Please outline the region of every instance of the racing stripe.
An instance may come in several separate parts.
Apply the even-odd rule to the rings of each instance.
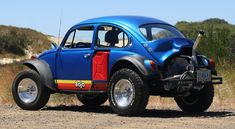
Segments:
[[[90,80],[55,80],[56,83],[71,83],[75,84],[75,82],[79,81],[84,83],[87,84],[92,84],[92,81]]]
[[[55,80],[55,83],[59,84],[58,85],[58,89],[65,90],[90,90],[92,85],[92,81],[90,80]],[[80,84],[84,83],[85,84],[83,88],[80,87],[75,84],[77,83],[82,83]]]

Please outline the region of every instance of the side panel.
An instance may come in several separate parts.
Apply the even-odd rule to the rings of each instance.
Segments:
[[[144,47],[141,43],[136,40],[134,39],[136,38],[131,38],[131,39],[130,43],[131,42],[127,47],[123,48],[112,48],[110,52],[110,56],[109,60],[110,58],[109,65],[109,72],[111,72],[112,67],[123,57],[132,55],[133,56],[141,56],[147,59],[155,61],[156,65],[158,63],[152,56]]]
[[[92,62],[92,58],[93,50],[89,49],[80,49],[82,50],[77,49],[75,50],[61,50],[59,53],[57,60],[57,80],[91,80],[92,78],[91,71],[92,65],[91,67]],[[91,55],[89,57],[85,57],[86,53],[87,54]]]
[[[59,53],[57,60],[57,76],[56,83],[58,84],[58,88],[61,90],[79,90],[83,91],[86,90],[86,91],[91,89],[92,83],[92,60],[93,50],[89,49],[71,49],[67,50],[61,50]]]
[[[53,76],[53,78],[56,78],[56,63],[57,53],[58,49],[54,49],[46,51],[39,55],[39,59],[44,60],[49,66]]]

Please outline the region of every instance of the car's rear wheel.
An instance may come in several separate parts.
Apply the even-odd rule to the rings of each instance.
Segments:
[[[184,112],[197,113],[203,112],[209,108],[213,101],[214,93],[214,89],[213,85],[205,85],[203,89],[201,91],[197,91],[191,92],[191,95],[186,97],[180,97],[180,96],[175,98],[175,100],[180,109],[184,111]]]
[[[42,83],[39,75],[36,71],[30,70],[26,71],[23,71],[18,74],[15,79],[12,86],[12,91],[13,97],[17,105],[21,108],[25,110],[37,110],[45,106],[49,99],[50,95],[49,89],[45,87]]]
[[[133,70],[124,68],[116,72],[112,77],[110,81],[109,88],[108,92],[110,105],[114,112],[118,113],[120,115],[137,115],[141,113],[145,108],[148,102],[149,94],[149,90],[148,86],[144,83],[143,79],[134,71]]]
[[[108,97],[107,98],[107,93],[105,93],[103,94],[92,95],[86,94],[77,94],[77,97],[80,102],[86,106],[98,106],[103,104],[107,101]]]

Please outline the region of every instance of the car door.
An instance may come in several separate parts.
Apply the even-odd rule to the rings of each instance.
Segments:
[[[92,84],[92,56],[94,51],[93,51],[92,47],[93,41],[94,27],[92,26],[83,26],[75,29],[69,32],[69,33],[66,40],[62,44],[59,53],[58,51],[57,66],[57,78],[56,82],[58,86],[58,89],[65,90],[89,90]]]

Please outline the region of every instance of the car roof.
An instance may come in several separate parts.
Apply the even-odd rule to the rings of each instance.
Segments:
[[[129,27],[132,29],[140,28],[138,27],[145,24],[157,23],[160,24],[169,24],[161,20],[153,18],[141,16],[106,16],[104,17],[100,17],[86,20],[79,23],[75,25],[75,26],[83,24],[87,24],[104,23],[115,24],[117,25]]]

